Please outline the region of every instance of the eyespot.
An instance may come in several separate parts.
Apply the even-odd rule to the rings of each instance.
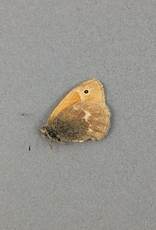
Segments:
[[[84,90],[84,93],[87,94],[89,93],[89,90]]]

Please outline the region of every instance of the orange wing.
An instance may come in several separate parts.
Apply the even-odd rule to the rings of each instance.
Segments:
[[[105,99],[103,86],[102,85],[98,80],[94,79],[90,79],[80,84],[71,90],[60,102],[56,107],[51,114],[48,119],[48,125],[52,125],[53,121],[62,111],[66,109],[70,106],[80,101],[91,100],[101,101],[101,102],[105,103]],[[88,90],[88,92],[86,95],[85,90]]]

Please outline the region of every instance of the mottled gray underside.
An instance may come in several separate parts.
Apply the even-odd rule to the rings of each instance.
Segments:
[[[108,119],[109,121],[109,113],[106,106],[102,103],[97,101],[90,100],[92,101],[82,101],[74,104],[69,107],[63,111],[55,118],[51,127],[48,127],[56,133],[57,137],[58,138],[62,141],[84,141],[89,139],[96,140],[100,140],[104,135],[107,131],[109,124]],[[91,115],[86,118],[85,116],[86,114],[86,111]]]

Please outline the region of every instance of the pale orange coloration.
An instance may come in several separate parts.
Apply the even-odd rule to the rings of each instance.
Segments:
[[[86,100],[95,100],[100,101],[105,103],[105,99],[103,87],[101,83],[96,79],[91,79],[82,83],[74,88],[64,97],[53,111],[50,116],[48,120],[48,124],[51,125],[55,117],[60,113],[71,105],[79,101]],[[91,92],[88,94],[84,94],[83,91],[87,88]]]
[[[110,114],[108,109],[105,103],[105,97],[104,90],[102,84],[98,80],[94,79],[90,79],[80,84],[71,90],[60,102],[54,110],[49,117],[47,124],[40,129],[42,133],[43,137],[47,138],[52,142],[54,141],[62,144],[66,144],[62,141],[68,141],[81,142],[85,141],[89,139],[96,140],[101,140],[106,134],[109,128]]]
[[[60,102],[51,114],[49,118],[48,119],[48,124],[51,125],[55,117],[60,113],[71,105],[79,101],[81,101],[81,99],[78,92],[77,92],[71,91],[73,92],[68,93]]]

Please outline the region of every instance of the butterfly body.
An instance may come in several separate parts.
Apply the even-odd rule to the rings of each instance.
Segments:
[[[46,125],[41,128],[42,135],[50,140],[50,142],[58,142],[63,144],[65,140],[66,141],[81,142],[85,141],[89,139],[96,140],[101,140],[107,132],[109,127],[109,122],[110,114],[107,107],[105,103],[104,91],[102,85],[98,80],[94,79],[89,80],[84,82],[79,85],[72,90],[65,96],[54,110],[50,116]]]

